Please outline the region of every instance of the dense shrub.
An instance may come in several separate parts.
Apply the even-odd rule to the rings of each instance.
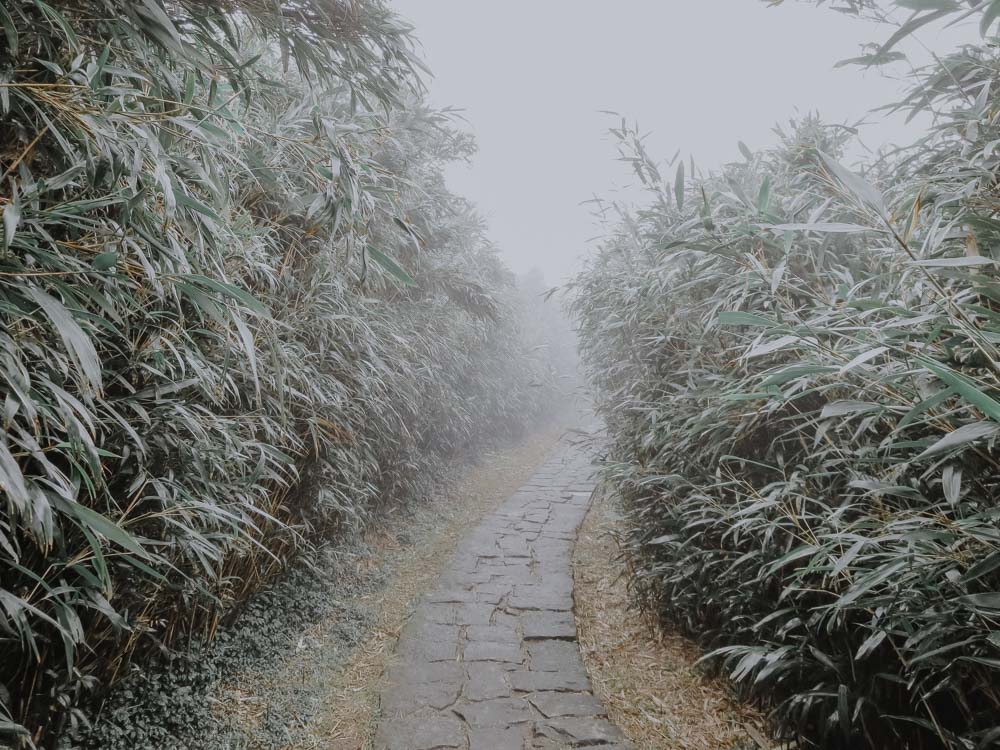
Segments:
[[[378,0],[302,0],[293,4],[235,0],[24,0],[0,5],[0,151],[4,240],[0,260],[0,358],[5,436],[0,442],[0,734],[52,743],[90,687],[119,675],[135,653],[213,634],[220,619],[281,571],[310,540],[369,521],[382,501],[419,498],[450,458],[496,436],[512,435],[549,400],[536,355],[521,334],[515,283],[487,242],[472,208],[444,188],[442,164],[469,154],[472,144],[421,103],[407,31]]]
[[[778,735],[826,748],[987,748],[1000,744],[1000,517],[997,436],[1000,431],[1000,305],[997,126],[999,59],[991,43],[947,56],[923,74],[906,107],[943,111],[932,132],[912,148],[874,160],[862,176],[840,165],[850,132],[808,118],[795,124],[774,150],[756,154],[740,144],[744,159],[695,180],[682,164],[667,179],[632,129],[617,129],[624,151],[653,198],[615,229],[576,281],[574,309],[580,321],[583,353],[613,440],[606,475],[622,493],[628,526],[627,548],[639,605],[701,640],[710,662],[726,670],[744,694],[770,707]],[[961,10],[958,3],[898,3],[917,10],[908,25]],[[886,60],[892,45],[873,51]]]

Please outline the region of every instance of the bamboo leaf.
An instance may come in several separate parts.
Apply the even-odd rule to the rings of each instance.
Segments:
[[[856,199],[861,204],[870,206],[882,215],[886,213],[885,199],[879,191],[862,177],[847,169],[830,156],[820,153],[821,158],[827,168],[848,193]]]
[[[21,220],[21,209],[19,192],[14,182],[12,180],[12,200],[4,206],[3,213],[4,237],[3,248],[5,251],[9,249],[13,241]]]
[[[772,183],[770,176],[768,174],[764,179],[758,194],[757,205],[758,212],[763,214],[767,212],[769,208]]]
[[[152,559],[151,555],[127,532],[105,516],[81,504],[53,496],[52,501],[65,512],[76,518],[78,522],[94,533],[104,537],[113,543],[117,544],[143,559],[148,560]]]
[[[1000,430],[1000,425],[989,422],[978,422],[965,425],[953,431],[933,444],[917,457],[918,460],[946,451],[963,446],[976,441],[994,437]]]
[[[92,265],[95,271],[105,271],[113,268],[117,265],[118,257],[118,252],[105,252],[97,255],[92,262]]]
[[[821,415],[822,419],[833,417],[850,416],[867,413],[879,410],[882,408],[879,404],[866,402],[847,400],[840,400],[825,405],[822,410]]]
[[[250,310],[261,316],[270,315],[267,306],[246,291],[232,284],[199,274],[188,274],[177,277],[201,286],[244,305]]]
[[[76,364],[85,384],[94,392],[100,392],[102,388],[102,366],[93,343],[63,304],[37,287],[29,287],[24,291],[43,311],[62,340],[68,352]]]
[[[943,365],[926,360],[919,360],[922,364],[944,382],[950,386],[969,403],[977,407],[988,417],[996,422],[1000,422],[1000,404],[990,396],[984,393],[970,381]]]
[[[19,35],[13,19],[8,11],[0,4],[0,24],[3,28],[10,56],[15,59],[18,57]]]
[[[376,263],[391,275],[406,286],[415,286],[416,284],[413,278],[392,259],[380,251],[369,246],[366,251]]]
[[[798,223],[774,225],[770,225],[766,228],[781,232],[790,231],[810,231],[822,233],[851,233],[872,232],[879,231],[872,228],[861,225],[847,223],[825,222],[817,222],[813,223]]]
[[[749,313],[741,312],[724,312],[719,314],[718,321],[720,325],[736,325],[759,326],[771,328],[777,325],[775,322],[765,317]]]
[[[682,212],[684,204],[685,182],[685,165],[682,159],[678,165],[675,175],[674,192],[678,210]]]

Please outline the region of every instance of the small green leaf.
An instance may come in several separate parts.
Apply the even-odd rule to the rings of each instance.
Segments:
[[[198,274],[189,274],[177,277],[198,284],[231,299],[241,302],[253,311],[261,315],[269,315],[269,310],[264,304],[248,292],[233,285]]]
[[[380,266],[398,280],[407,286],[416,286],[416,281],[391,258],[377,249],[369,247],[365,250],[371,258]]]
[[[940,363],[936,363],[919,357],[918,361],[944,382],[954,388],[966,401],[980,409],[986,416],[996,422],[1000,422],[1000,403],[981,391],[965,378]]]
[[[118,253],[113,251],[99,254],[92,260],[92,267],[97,271],[105,271],[115,267],[117,265],[118,257]]]
[[[996,592],[989,592],[991,593],[972,594],[959,597],[959,600],[978,609],[990,610],[1000,612],[1000,593]]]
[[[683,211],[685,184],[685,168],[683,160],[681,160],[676,171],[674,188],[677,205],[679,211]]]
[[[965,425],[948,434],[933,444],[917,457],[918,460],[986,438],[990,438],[1000,432],[1000,425],[988,422],[978,422]]]
[[[993,24],[1000,16],[1000,0],[990,0],[984,11],[980,24],[980,32],[983,37],[987,36]]]
[[[930,259],[911,262],[911,265],[925,267],[940,267],[944,268],[957,267],[970,267],[988,265],[995,265],[998,263],[994,259],[981,256],[960,256],[962,257],[940,258]]]
[[[743,312],[724,312],[719,315],[718,320],[721,325],[740,325],[770,327],[777,326],[776,322],[765,317]]]
[[[10,57],[16,59],[17,55],[19,41],[16,26],[11,16],[2,4],[0,4],[0,24],[2,24],[8,47],[8,53]]]
[[[831,417],[853,415],[867,413],[881,409],[881,405],[876,403],[847,400],[834,401],[824,406],[821,413],[821,418],[824,419]]]
[[[821,152],[820,155],[827,168],[846,190],[851,195],[861,203],[875,209],[883,217],[886,213],[885,199],[877,189],[863,178],[843,166],[831,157]]]
[[[766,176],[762,184],[758,195],[757,206],[759,213],[763,214],[766,213],[769,207],[772,181],[770,176]]]
[[[68,309],[58,300],[37,287],[29,287],[24,291],[44,312],[61,338],[71,358],[76,362],[79,372],[89,386],[96,391],[100,391],[102,384],[102,365],[91,338],[85,333]]]
[[[79,503],[73,502],[53,495],[52,498],[55,504],[59,505],[63,511],[73,516],[93,532],[145,559],[150,559],[150,554],[127,532],[105,516]]]
[[[896,4],[901,7],[916,11],[941,10],[955,11],[961,8],[956,0],[896,0]]]
[[[218,222],[222,222],[222,220],[216,212],[201,202],[177,189],[174,189],[174,195],[177,205],[183,206],[208,217]]]
[[[823,233],[854,233],[880,231],[872,228],[861,225],[846,223],[822,222],[814,223],[797,223],[774,225],[767,226],[768,229],[784,232],[803,231],[813,231]]]

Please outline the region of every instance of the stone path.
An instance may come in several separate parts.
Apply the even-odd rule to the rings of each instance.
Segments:
[[[587,511],[593,486],[589,458],[585,450],[564,442],[529,482],[486,519],[461,544],[435,590],[425,596],[402,631],[381,697],[382,719],[375,739],[375,750],[551,750],[582,747],[626,749],[622,734],[607,720],[605,710],[592,693],[578,648],[573,610],[571,560],[577,530]]]

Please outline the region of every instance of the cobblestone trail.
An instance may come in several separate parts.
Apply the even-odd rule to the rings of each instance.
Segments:
[[[459,547],[435,590],[425,596],[404,628],[381,697],[382,717],[375,740],[375,750],[556,750],[562,748],[627,748],[622,735],[608,720],[600,701],[593,695],[578,648],[573,610],[572,552],[577,530],[587,511],[593,486],[591,465],[586,449],[564,442],[531,480],[477,527]]]

